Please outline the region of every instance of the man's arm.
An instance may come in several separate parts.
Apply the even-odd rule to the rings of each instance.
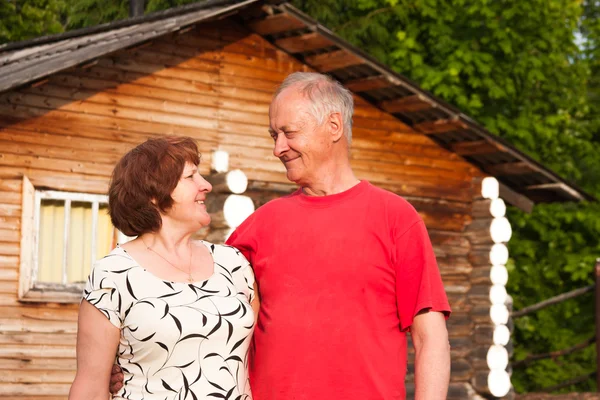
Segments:
[[[420,313],[415,317],[411,329],[411,335],[415,350],[415,400],[446,400],[450,376],[450,349],[445,319],[443,313],[431,311]]]

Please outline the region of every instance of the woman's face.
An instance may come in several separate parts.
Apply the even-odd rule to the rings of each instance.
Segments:
[[[191,229],[197,230],[203,226],[207,226],[210,222],[211,218],[204,203],[207,195],[212,189],[211,184],[204,179],[198,172],[197,166],[186,161],[182,175],[176,187],[171,194],[174,201],[172,208],[165,214],[170,218],[180,223],[186,224],[190,224]]]

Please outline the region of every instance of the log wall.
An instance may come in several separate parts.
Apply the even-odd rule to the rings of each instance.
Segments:
[[[272,92],[287,74],[308,68],[256,35],[231,22],[221,21],[217,24],[206,24],[180,35],[165,37],[138,48],[120,52],[83,68],[76,68],[53,75],[44,84],[0,94],[0,396],[4,399],[65,399],[75,368],[76,304],[20,303],[17,298],[21,226],[21,181],[25,174],[35,187],[105,194],[113,165],[126,151],[148,138],[163,135],[187,135],[196,139],[203,154],[201,173],[209,173],[211,151],[219,149],[230,152],[230,168],[240,168],[248,175],[258,207],[265,199],[281,195],[268,188],[288,188],[283,166],[272,156],[267,114]],[[358,176],[406,197],[414,204],[428,226],[454,312],[449,324],[453,358],[452,384],[449,398],[465,398],[473,370],[466,357],[473,344],[470,304],[467,300],[472,264],[469,260],[470,244],[464,233],[465,225],[470,222],[474,167],[387,114],[356,97],[352,162]]]

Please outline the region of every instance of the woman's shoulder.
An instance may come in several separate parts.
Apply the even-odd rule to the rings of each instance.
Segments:
[[[94,263],[93,270],[100,270],[104,272],[111,273],[118,273],[124,270],[135,266],[135,264],[132,259],[122,247],[117,246],[106,255]]]
[[[242,264],[247,264],[248,262],[239,250],[232,246],[224,244],[217,244],[209,242],[202,240],[201,242],[207,247],[208,247],[212,255],[215,262],[229,269],[229,267],[234,268]]]

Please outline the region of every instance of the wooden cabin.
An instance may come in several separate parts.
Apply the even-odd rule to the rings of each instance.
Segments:
[[[506,290],[506,242],[510,237],[510,225],[504,216],[505,202],[529,211],[536,202],[590,200],[590,196],[492,134],[474,120],[358,50],[286,2],[249,0],[241,1],[208,1],[118,22],[0,47],[0,397],[5,400],[65,400],[75,372],[76,319],[81,289],[93,259],[107,252],[119,238],[106,215],[106,192],[113,165],[126,151],[150,137],[185,134],[196,139],[202,152],[201,174],[214,176],[213,156],[227,154],[229,170],[241,170],[248,181],[243,195],[256,207],[293,190],[279,161],[272,156],[272,140],[268,133],[268,108],[273,91],[289,72],[318,71],[332,75],[354,92],[356,104],[353,133],[352,162],[358,176],[409,199],[426,222],[454,313],[448,322],[452,352],[452,375],[448,399],[474,399],[480,396],[511,397],[508,360],[510,329]],[[409,366],[408,393],[415,391]],[[201,234],[208,235],[228,226],[221,225]]]

